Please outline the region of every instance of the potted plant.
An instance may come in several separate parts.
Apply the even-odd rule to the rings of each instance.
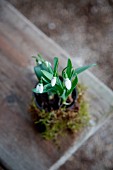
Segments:
[[[78,74],[82,73],[82,72],[91,67],[96,65],[97,64],[92,64],[74,69],[70,58],[68,59],[66,67],[63,69],[61,73],[59,73],[58,68],[59,62],[57,57],[54,58],[53,67],[52,66],[50,62],[44,60],[40,54],[37,55],[39,56],[32,56],[34,57],[36,62],[36,66],[34,67],[34,71],[38,80],[34,88],[32,89],[33,93],[33,97],[32,102],[30,106],[30,110],[32,117],[34,123],[39,132],[41,132],[41,133],[45,139],[55,139],[60,135],[64,134],[65,133],[76,133],[82,129],[83,127],[87,125],[90,119],[90,117],[88,111],[88,106],[86,101],[84,97],[84,93],[86,89],[84,86],[79,83],[78,82]]]

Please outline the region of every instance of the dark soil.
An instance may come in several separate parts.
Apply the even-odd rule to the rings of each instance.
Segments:
[[[51,96],[52,97],[51,100],[49,94],[47,93],[43,93],[41,94],[37,93],[33,93],[34,99],[37,106],[40,110],[44,110],[43,109],[47,112],[49,112],[53,110],[57,110],[61,107],[71,108],[69,109],[71,109],[75,103],[77,98],[77,89],[75,88],[70,96],[67,100],[66,103],[67,101],[68,105],[63,104],[62,101],[57,94],[55,94]]]

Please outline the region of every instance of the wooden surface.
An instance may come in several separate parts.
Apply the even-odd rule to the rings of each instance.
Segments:
[[[0,160],[8,169],[15,170],[45,170],[52,166],[62,155],[69,147],[72,144],[73,140],[68,137],[62,141],[60,151],[56,146],[50,142],[43,140],[33,127],[28,111],[28,107],[32,96],[31,89],[33,88],[35,80],[33,75],[33,68],[34,62],[31,58],[31,56],[39,52],[46,56],[46,59],[52,61],[53,56],[59,56],[60,60],[60,67],[64,66],[66,63],[66,58],[70,56],[50,39],[46,36],[38,29],[9,4],[2,0],[0,2]],[[84,82],[88,87],[88,96],[90,103],[90,111],[93,117],[95,118],[98,128],[93,127],[91,130],[87,131],[87,137],[83,141],[89,138],[102,124],[105,121],[109,114],[112,114],[111,107],[113,104],[113,92],[104,85],[90,73],[86,72],[85,74],[80,76],[80,80]],[[80,138],[74,144],[78,144],[74,151],[76,151],[80,147]],[[73,59],[74,66],[76,63]]]

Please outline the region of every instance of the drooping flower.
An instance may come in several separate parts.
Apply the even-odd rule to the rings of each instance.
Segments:
[[[44,84],[40,83],[36,86],[36,91],[39,93],[43,93],[43,85]]]
[[[70,90],[71,88],[71,80],[70,82],[69,78],[65,78],[64,81],[64,83],[67,89]]]
[[[38,61],[39,66],[41,63],[42,65],[42,61]]]
[[[53,77],[51,80],[51,85],[52,87],[55,86],[56,82],[56,77]]]

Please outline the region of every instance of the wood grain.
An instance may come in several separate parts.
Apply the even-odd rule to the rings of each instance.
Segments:
[[[0,159],[8,169],[15,170],[45,170],[52,166],[69,147],[73,143],[73,139],[70,139],[70,137],[65,137],[62,141],[60,150],[51,142],[43,140],[33,127],[28,110],[29,104],[31,100],[32,96],[31,90],[34,85],[35,81],[33,72],[33,68],[34,62],[31,58],[31,56],[39,52],[46,56],[46,59],[52,61],[54,56],[59,56],[60,60],[60,69],[66,65],[66,58],[70,56],[55,43],[38,29],[29,21],[14,8],[10,4],[3,0],[1,0],[0,3]],[[112,113],[110,109],[113,104],[113,92],[109,89],[89,72],[87,71],[86,73],[80,76],[80,81],[82,81],[88,86],[88,90],[87,94],[90,102],[90,111],[93,117],[96,119],[97,127],[101,126],[100,119],[103,123],[108,115]],[[88,138],[94,133],[94,129],[91,134],[89,129],[87,132]],[[76,143],[77,147],[77,150],[81,145],[77,145],[81,141],[78,139]],[[73,59],[73,63],[75,66],[75,62]]]

